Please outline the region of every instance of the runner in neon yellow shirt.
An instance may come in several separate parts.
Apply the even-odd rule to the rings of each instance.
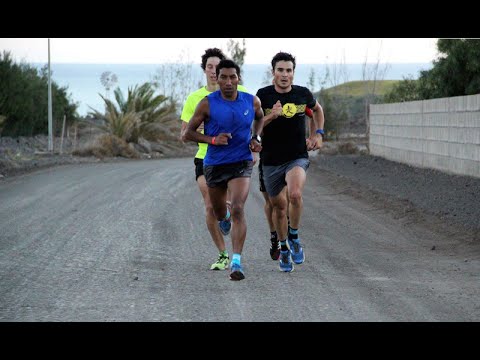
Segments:
[[[229,260],[229,256],[227,252],[223,235],[228,235],[229,232],[223,233],[219,227],[217,219],[214,215],[212,205],[208,193],[207,186],[203,172],[203,160],[207,151],[208,144],[203,143],[199,143],[199,148],[194,159],[196,180],[204,201],[206,216],[206,224],[213,241],[219,252],[217,261],[211,265],[210,270],[224,270],[228,268]],[[193,115],[198,103],[206,96],[219,89],[217,84],[216,67],[222,59],[226,59],[226,57],[220,49],[216,48],[208,48],[202,56],[202,61],[201,66],[204,71],[206,77],[207,85],[189,94],[185,102],[181,115],[182,125],[180,137],[183,141],[187,125]],[[239,84],[238,89],[240,91],[247,92],[246,88]],[[199,129],[203,132],[203,124]]]

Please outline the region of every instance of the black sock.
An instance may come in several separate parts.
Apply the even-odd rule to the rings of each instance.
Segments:
[[[285,241],[280,241],[281,247],[281,251],[285,251],[289,250],[287,246],[287,239],[283,240]]]
[[[271,239],[270,239],[273,244],[275,241],[275,243],[278,242],[277,232],[276,231],[272,231],[274,232],[271,232]]]
[[[294,229],[290,227],[289,228],[288,237],[290,240],[294,240],[298,239],[298,229]]]

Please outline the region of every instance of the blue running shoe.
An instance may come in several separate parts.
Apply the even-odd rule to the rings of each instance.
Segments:
[[[232,263],[231,266],[230,280],[237,281],[245,279],[244,273],[242,268],[240,264],[234,263]]]
[[[221,231],[224,236],[225,234],[225,236],[229,234],[231,229],[232,224],[231,223],[231,216],[229,220],[223,220],[219,221],[219,225],[220,231]]]
[[[305,260],[305,256],[303,248],[300,243],[300,242],[299,238],[294,240],[288,239],[288,241],[292,258],[293,262],[296,264],[302,264]]]
[[[280,251],[280,256],[279,267],[281,271],[287,272],[291,272],[294,270],[294,266],[292,261],[291,260],[290,255],[290,251],[288,250],[286,251]]]

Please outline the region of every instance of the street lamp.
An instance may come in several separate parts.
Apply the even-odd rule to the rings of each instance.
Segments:
[[[48,151],[53,152],[53,146],[52,115],[52,104],[51,83],[51,79],[50,58],[50,38],[48,38],[48,130],[49,134],[48,139]]]

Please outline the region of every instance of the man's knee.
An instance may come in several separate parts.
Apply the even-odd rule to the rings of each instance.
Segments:
[[[277,199],[277,201],[274,201],[273,204],[273,210],[277,217],[281,217],[286,216],[287,211],[287,207],[288,203],[286,198],[284,199]]]
[[[244,215],[244,204],[236,203],[232,203],[231,208],[231,213],[233,218],[235,219],[239,219],[243,217]]]
[[[212,204],[206,204],[205,207],[205,212],[207,217],[215,217],[214,212],[214,210]]]
[[[273,207],[271,203],[269,202],[271,201],[266,201],[264,207],[265,211],[269,212],[273,211]]]
[[[300,190],[298,189],[296,189],[289,192],[289,200],[291,204],[295,205],[300,203],[302,199],[302,194]]]
[[[273,209],[276,210],[273,212],[275,217],[278,218],[283,218],[287,216],[287,207],[280,207],[282,208],[277,208]]]

